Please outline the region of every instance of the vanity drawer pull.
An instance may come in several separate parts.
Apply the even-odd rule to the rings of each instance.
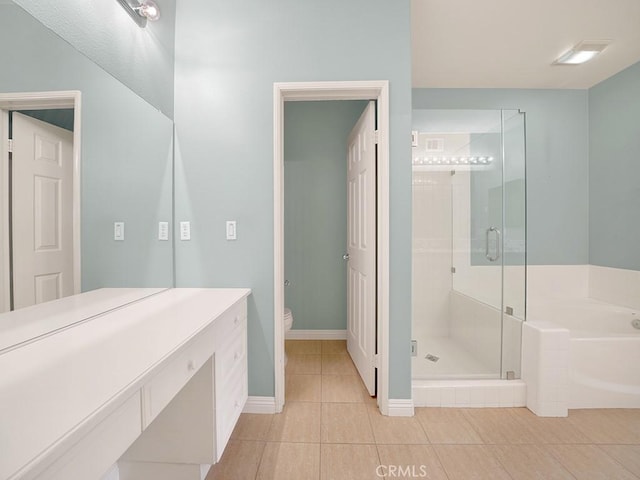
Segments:
[[[166,362],[161,370],[143,386],[143,428],[147,427],[160,412],[208,360],[212,356],[214,348],[215,333],[214,329],[210,328],[200,334],[199,338],[190,344],[182,351]]]

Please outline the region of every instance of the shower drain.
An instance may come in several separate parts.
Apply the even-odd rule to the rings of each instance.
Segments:
[[[427,354],[424,358],[430,361],[435,363],[436,362],[440,359],[439,357],[431,354]]]
[[[636,329],[640,329],[640,318],[637,318],[632,320],[631,325]]]

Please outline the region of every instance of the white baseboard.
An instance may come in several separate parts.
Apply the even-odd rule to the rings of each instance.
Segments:
[[[276,406],[275,397],[249,396],[244,406],[243,413],[262,414],[276,414]]]
[[[347,337],[346,330],[299,330],[293,329],[286,332],[285,339],[298,340],[345,340]]]
[[[388,404],[388,416],[405,416],[409,417],[414,416],[414,405],[412,399],[389,399]]]

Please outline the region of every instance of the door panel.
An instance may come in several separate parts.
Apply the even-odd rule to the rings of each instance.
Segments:
[[[73,294],[73,270],[72,204],[73,186],[72,143],[73,133],[18,113],[13,113],[12,196],[12,218],[13,280],[14,308],[20,308]]]
[[[376,183],[375,107],[375,102],[370,102],[350,134],[348,152],[348,239],[347,243],[348,263],[348,310],[347,343],[348,350],[370,395],[375,395],[376,300],[376,205],[375,201]]]

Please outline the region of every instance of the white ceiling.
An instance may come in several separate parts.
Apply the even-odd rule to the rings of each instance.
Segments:
[[[640,60],[640,0],[412,0],[412,44],[413,86],[419,88],[589,88]],[[583,40],[611,40],[610,45],[592,61],[579,66],[553,66],[552,62],[571,47]]]

